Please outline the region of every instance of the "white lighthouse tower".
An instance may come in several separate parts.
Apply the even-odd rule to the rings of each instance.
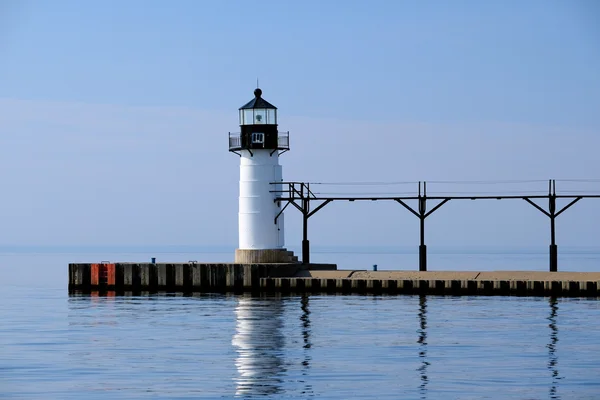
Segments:
[[[229,151],[240,155],[239,210],[239,247],[235,253],[235,263],[272,263],[293,262],[298,259],[290,252],[286,251],[284,239],[284,221],[281,206],[275,199],[282,187],[275,182],[282,182],[282,168],[279,162],[280,154],[289,150],[289,132],[278,132],[277,108],[262,98],[262,91],[258,87],[254,92],[255,98],[239,109],[240,133],[229,133]]]

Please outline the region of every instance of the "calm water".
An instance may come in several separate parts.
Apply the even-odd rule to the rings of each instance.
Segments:
[[[259,297],[226,295],[180,296],[156,295],[125,297],[69,296],[66,290],[66,262],[80,258],[96,262],[96,254],[0,253],[0,398],[38,399],[97,398],[115,399],[232,398],[314,398],[499,399],[595,399],[600,398],[600,301],[593,299],[413,296],[309,296]],[[487,259],[508,265],[506,269],[536,269],[536,255],[477,254],[461,258],[468,261]],[[383,254],[336,256],[349,262],[386,259]],[[590,268],[598,269],[599,255],[588,254]],[[171,254],[163,259],[190,259],[188,254]],[[136,255],[114,254],[112,259],[125,259]],[[510,257],[518,259],[521,266],[511,268]]]

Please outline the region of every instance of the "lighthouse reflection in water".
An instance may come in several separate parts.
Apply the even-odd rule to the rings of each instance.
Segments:
[[[235,310],[236,318],[236,332],[232,340],[232,345],[236,348],[237,354],[235,363],[238,371],[238,377],[236,381],[236,395],[263,395],[281,393],[283,377],[285,372],[283,352],[284,352],[285,340],[283,333],[283,319],[284,305],[281,298],[273,297],[262,297],[240,296]]]

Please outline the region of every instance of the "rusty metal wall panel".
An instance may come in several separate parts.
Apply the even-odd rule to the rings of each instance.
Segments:
[[[91,280],[90,282],[92,286],[98,286],[99,284],[100,270],[100,265],[98,264],[91,264]]]
[[[112,286],[114,286],[116,281],[116,270],[114,262],[113,264],[104,264],[105,269],[106,267],[107,275],[107,285]]]

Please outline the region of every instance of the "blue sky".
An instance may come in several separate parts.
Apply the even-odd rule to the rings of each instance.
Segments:
[[[280,128],[291,132],[292,151],[282,157],[285,179],[331,182],[352,181],[485,180],[600,178],[600,72],[600,5],[594,1],[260,1],[5,1],[0,4],[0,181],[3,187],[0,244],[237,244],[237,189],[239,159],[227,152],[226,134],[237,129],[237,108],[250,99],[258,77],[266,99],[280,108]],[[466,203],[446,205],[428,221],[428,244],[547,245],[547,219],[524,203]],[[311,239],[320,244],[409,245],[417,244],[417,220],[396,204],[331,204],[311,220]],[[600,200],[587,200],[565,213],[559,222],[559,244],[596,245],[600,232]],[[290,245],[299,241],[299,215],[288,211],[286,237]],[[571,187],[600,192],[599,185]],[[532,190],[545,190],[543,181]]]

